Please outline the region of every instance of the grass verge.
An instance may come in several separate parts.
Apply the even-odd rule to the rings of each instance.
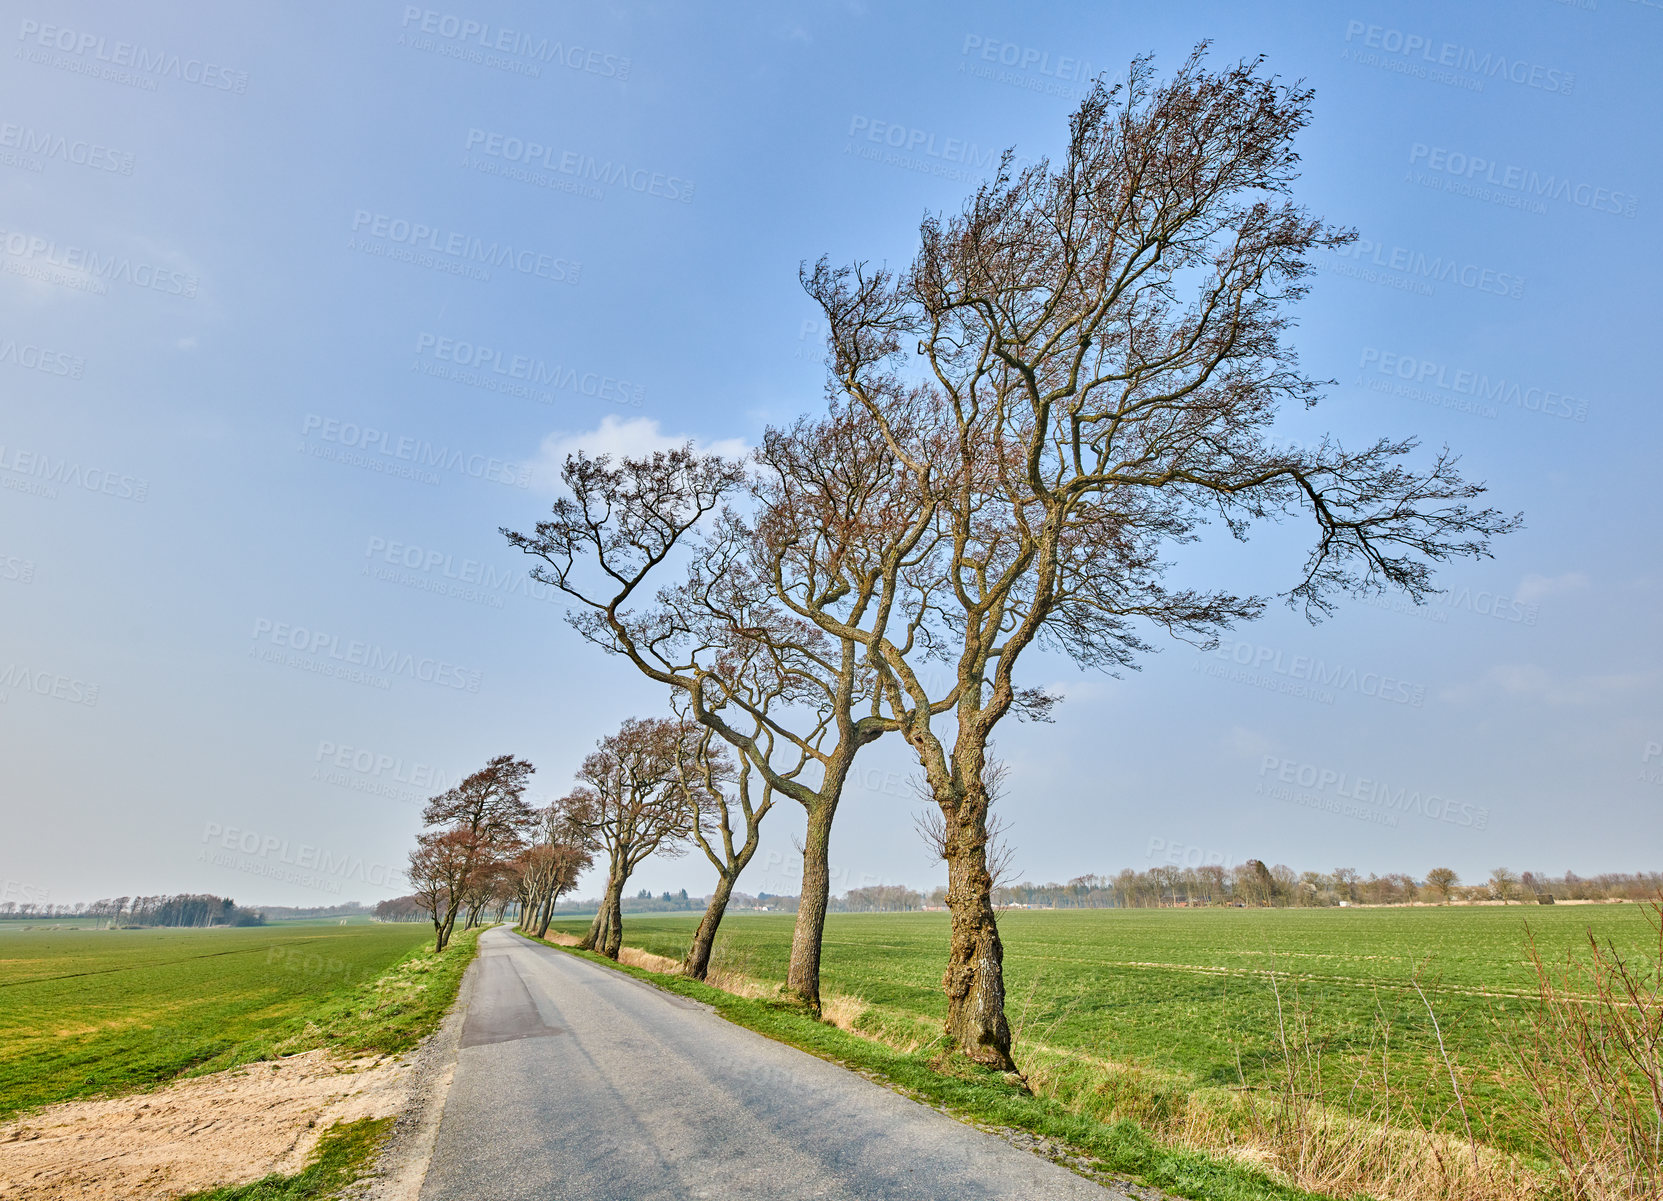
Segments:
[[[1316,1201],[1321,1195],[1284,1184],[1251,1166],[1201,1152],[1163,1146],[1129,1118],[1106,1124],[1070,1110],[1056,1100],[1031,1094],[1010,1083],[1005,1076],[942,1054],[941,1043],[907,1052],[816,1019],[799,1006],[777,999],[738,996],[681,976],[655,972],[521,934],[528,938],[711,1006],[726,1019],[778,1041],[856,1071],[899,1092],[977,1125],[1026,1132],[1056,1159],[1077,1161],[1095,1172],[1158,1188],[1197,1201]]]
[[[304,1169],[293,1176],[271,1175],[249,1184],[223,1187],[190,1194],[179,1201],[323,1201],[341,1196],[344,1191],[371,1171],[376,1157],[395,1120],[389,1117],[337,1124],[323,1135]]]
[[[381,975],[364,983],[348,994],[326,1002],[273,1045],[276,1055],[287,1055],[322,1047],[341,1055],[396,1055],[412,1049],[439,1025],[457,995],[463,975],[475,957],[481,927],[457,934],[443,952],[437,955],[425,946],[416,949]]]

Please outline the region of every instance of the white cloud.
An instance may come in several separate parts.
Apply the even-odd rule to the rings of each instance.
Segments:
[[[1050,682],[1043,686],[1045,691],[1066,701],[1092,701],[1101,699],[1109,695],[1109,687],[1104,681],[1088,678],[1077,678]]]
[[[1226,750],[1246,758],[1259,759],[1272,751],[1272,741],[1264,734],[1236,724],[1227,732],[1222,741]]]
[[[1580,572],[1570,572],[1551,577],[1534,574],[1525,575],[1518,586],[1516,599],[1525,603],[1537,602],[1546,597],[1585,590],[1590,584],[1588,577]]]
[[[1596,705],[1617,701],[1631,702],[1634,695],[1656,687],[1656,672],[1642,672],[1592,674],[1573,677],[1557,675],[1536,664],[1504,664],[1491,667],[1475,682],[1456,686],[1443,691],[1443,699],[1458,702],[1472,702],[1499,695],[1555,707]]]
[[[691,434],[666,434],[656,418],[638,417],[622,420],[614,415],[606,415],[596,429],[576,433],[557,431],[544,437],[534,467],[533,477],[539,487],[548,491],[558,490],[561,470],[567,456],[580,450],[591,456],[638,457],[657,451],[679,448],[691,440],[697,452],[736,458],[746,455],[750,449],[742,438],[733,438],[708,441]]]

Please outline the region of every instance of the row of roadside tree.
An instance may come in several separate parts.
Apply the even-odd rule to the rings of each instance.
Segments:
[[[684,448],[635,456],[568,456],[552,511],[507,542],[536,560],[532,576],[565,599],[575,629],[616,663],[664,687],[671,716],[628,723],[585,763],[574,798],[531,817],[501,799],[499,785],[463,785],[435,801],[411,868],[441,941],[514,888],[530,922],[584,854],[607,856],[607,886],[587,942],[615,949],[621,931],[620,880],[650,847],[673,845],[652,804],[708,814],[701,833],[718,880],[685,968],[701,975],[719,918],[776,797],[801,807],[807,825],[787,992],[817,1012],[832,827],[858,753],[892,735],[914,755],[946,873],[945,1044],[984,1066],[1012,1070],[996,899],[993,738],[1006,719],[1045,721],[1060,697],[1028,680],[1041,647],[1110,673],[1135,665],[1157,633],[1202,646],[1261,614],[1272,597],[1237,591],[1234,580],[1168,579],[1181,547],[1218,531],[1243,539],[1255,524],[1299,519],[1310,533],[1306,559],[1287,565],[1285,600],[1317,620],[1346,595],[1396,590],[1418,604],[1433,593],[1436,564],[1478,555],[1518,521],[1485,506],[1449,451],[1420,455],[1413,440],[1382,438],[1351,448],[1325,437],[1289,439],[1277,416],[1316,403],[1323,385],[1302,371],[1289,332],[1316,261],[1354,240],[1296,204],[1297,136],[1311,118],[1311,92],[1248,61],[1212,70],[1200,50],[1164,81],[1139,59],[1119,86],[1096,85],[1074,114],[1056,159],[1006,160],[956,213],[925,217],[912,263],[900,270],[819,262],[800,274],[826,330],[826,407],[766,433],[744,460]]]

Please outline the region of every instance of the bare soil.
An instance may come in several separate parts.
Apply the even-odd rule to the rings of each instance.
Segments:
[[[407,1102],[413,1073],[410,1058],[340,1061],[318,1050],[181,1081],[152,1092],[115,1098],[65,1102],[0,1125],[0,1201],[155,1201],[217,1186],[246,1183],[272,1173],[298,1173],[323,1133],[337,1122],[397,1115]]]

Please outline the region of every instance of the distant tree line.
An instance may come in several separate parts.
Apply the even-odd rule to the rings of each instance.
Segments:
[[[263,913],[237,905],[234,900],[211,894],[176,894],[107,898],[88,903],[62,904],[0,903],[0,920],[36,920],[78,917],[103,919],[111,928],[162,926],[171,927],[250,926],[266,924]]]
[[[8,902],[0,903],[0,920],[40,920],[84,915],[86,907],[85,903],[71,904],[59,904],[27,902]]]
[[[1496,868],[1485,880],[1465,885],[1451,868],[1433,868],[1421,880],[1405,873],[1363,874],[1351,868],[1296,873],[1292,868],[1250,860],[1242,865],[1162,866],[1140,872],[1128,868],[1113,876],[1087,874],[1062,883],[1021,883],[995,888],[995,902],[1002,908],[1018,907],[1072,909],[1195,907],[1213,905],[1289,908],[1428,903],[1553,903],[1557,901],[1652,900],[1663,890],[1663,873],[1549,874]],[[828,913],[911,912],[946,908],[946,888],[938,885],[927,893],[902,885],[880,885],[853,889],[827,900]],[[640,892],[620,902],[625,913],[692,911],[706,905],[709,897],[689,896],[684,888],[679,894]],[[796,914],[800,903],[798,895],[732,892],[727,905],[730,910]],[[378,903],[374,915],[382,921],[421,921],[431,917],[420,898],[411,896]],[[553,915],[596,915],[603,897],[560,902]]]
[[[385,922],[423,922],[429,920],[429,914],[420,897],[415,894],[379,901],[374,907],[373,914],[377,920]]]
[[[1422,880],[1401,872],[1366,876],[1351,868],[1298,872],[1284,864],[1269,866],[1252,858],[1241,865],[1159,866],[1141,872],[1126,868],[1113,877],[1088,873],[1063,883],[1020,883],[996,888],[995,900],[1001,907],[1078,908],[1147,908],[1181,906],[1236,905],[1283,907],[1321,907],[1351,904],[1471,903],[1484,901],[1545,903],[1570,900],[1649,900],[1663,891],[1663,873],[1606,873],[1583,877],[1569,871],[1558,877],[1497,867],[1486,880],[1464,884],[1450,867],[1432,868]]]
[[[829,907],[833,912],[909,912],[924,909],[926,898],[918,892],[901,885],[880,885],[851,889],[840,897],[833,898]]]
[[[852,889],[840,896],[829,896],[826,911],[841,913],[870,912],[910,912],[924,909],[928,903],[923,893],[903,885],[882,885]],[[778,912],[796,914],[801,899],[796,895],[762,893],[757,895],[733,892],[728,899],[728,908],[733,910]],[[679,899],[666,893],[654,898],[644,892],[624,901],[625,912],[659,912],[689,909],[705,904],[708,898],[687,897],[684,889]],[[595,900],[580,900],[561,907],[575,913],[592,913],[599,902]]]
[[[326,906],[301,907],[291,906],[260,906],[260,912],[268,921],[288,919],[296,920],[359,916],[371,913],[371,908],[358,901]]]

